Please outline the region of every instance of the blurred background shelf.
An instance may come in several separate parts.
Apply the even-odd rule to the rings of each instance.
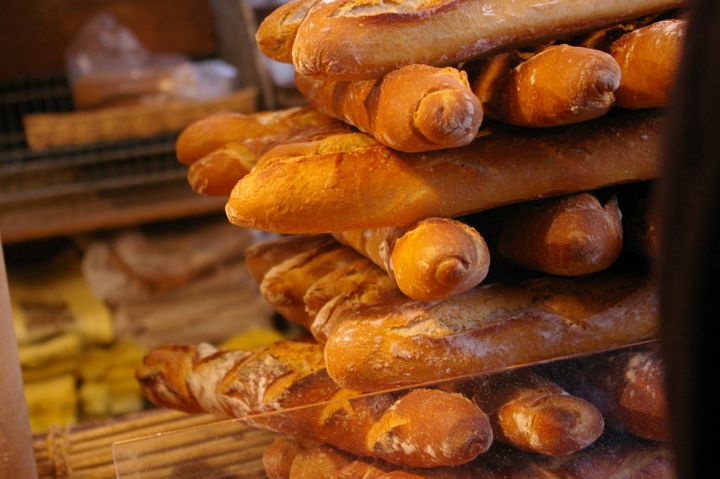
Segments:
[[[176,133],[153,136],[149,138],[52,149],[40,152],[29,150],[22,128],[22,116],[45,111],[62,112],[72,110],[70,91],[63,75],[0,81],[0,109],[2,113],[0,128],[0,228],[4,242],[9,243],[60,235],[221,211],[225,200],[199,196],[191,191],[185,179],[185,167],[175,160],[174,147]]]

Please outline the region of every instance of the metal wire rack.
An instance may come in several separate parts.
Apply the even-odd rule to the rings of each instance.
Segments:
[[[202,197],[192,192],[185,181],[185,168],[176,161],[174,151],[175,134],[163,135],[146,139],[73,147],[67,147],[38,152],[28,149],[23,131],[22,117],[31,113],[72,111],[72,103],[68,85],[63,76],[52,76],[0,81],[0,231],[4,242],[14,242],[147,221],[166,219],[221,210],[224,203],[221,199]]]

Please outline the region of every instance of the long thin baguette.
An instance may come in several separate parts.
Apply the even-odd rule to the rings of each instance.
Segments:
[[[263,19],[259,26],[255,35],[257,45],[262,53],[279,62],[292,63],[292,47],[300,25],[310,8],[315,4],[317,0],[292,0],[278,7]]]
[[[674,477],[671,451],[666,445],[639,440],[625,435],[607,434],[590,447],[569,456],[548,458],[494,446],[489,452],[470,463],[459,467],[426,469],[402,468],[378,461],[365,458],[347,456],[327,446],[309,447],[303,451],[303,465],[311,469],[313,463],[328,465],[328,456],[343,457],[321,477],[329,479],[537,479],[599,479],[634,478],[670,479]],[[304,476],[288,475],[286,479],[304,479]],[[352,461],[341,468],[345,461]]]
[[[439,300],[462,293],[476,286],[487,276],[490,262],[490,255],[485,241],[475,229],[459,221],[443,218],[429,218],[407,227],[368,229],[335,233],[334,237],[339,241],[348,245],[371,260],[387,272],[396,282],[400,290],[411,298],[421,301],[430,301]]]
[[[213,196],[228,196],[239,179],[249,173],[254,167],[257,161],[256,155],[242,144],[234,143],[229,143],[197,160],[188,167],[187,179],[192,189],[197,193]]]
[[[308,291],[305,296],[306,311],[312,315],[310,307],[317,310],[310,329],[314,337],[319,343],[324,344],[334,328],[342,319],[347,311],[382,302],[386,298],[395,296],[398,290],[393,280],[389,278],[387,274],[374,265],[356,263],[328,275],[315,283]]]
[[[351,463],[353,457],[335,448],[325,445],[320,445],[314,448],[299,451],[293,461],[288,475],[288,479],[323,479],[335,477],[338,473]]]
[[[256,282],[260,283],[270,269],[290,258],[313,249],[325,246],[333,242],[332,237],[321,235],[310,236],[302,235],[288,236],[278,237],[253,245],[245,250],[245,260],[249,270]]]
[[[686,2],[679,0],[605,0],[597,3],[584,0],[487,0],[441,0],[426,2],[414,0],[383,1],[338,0],[316,3],[299,26],[292,53],[294,66],[302,75],[340,79],[361,79],[378,78],[392,70],[414,63],[442,66],[452,65],[499,51],[536,43],[543,40],[585,32],[644,15],[680,6]]]
[[[498,228],[497,248],[500,255],[510,261],[528,269],[566,276],[577,276],[604,270],[617,259],[623,248],[622,217],[615,196],[603,205],[593,194],[582,193],[565,197],[555,198],[533,203],[523,203],[509,208],[500,215],[501,224]]]
[[[289,479],[291,468],[294,460],[300,452],[304,450],[303,446],[295,440],[280,436],[275,439],[263,452],[262,458],[263,466],[266,476],[270,479]]]
[[[342,123],[307,107],[295,107],[282,110],[259,112],[250,114],[222,113],[209,116],[190,125],[179,136],[176,145],[176,152],[179,162],[189,165],[218,149],[232,143],[243,144],[253,153],[258,154],[269,145],[283,141],[310,130],[325,130],[343,128]]]
[[[286,110],[248,114],[220,113],[200,120],[187,127],[178,138],[176,148],[178,160],[188,166],[188,181],[193,190],[202,194],[217,196],[228,196],[237,181],[253,169],[260,154],[270,146],[289,141],[301,141],[343,131],[349,131],[349,127],[340,122],[309,108],[291,108]]]
[[[434,381],[577,354],[600,351],[654,338],[658,334],[656,294],[645,279],[634,277],[618,277],[605,275],[571,279],[550,278],[533,280],[514,286],[497,284],[481,287],[439,303],[414,302],[400,295],[376,305],[347,311],[332,331],[325,346],[325,359],[329,375],[343,387],[370,390]]]
[[[621,107],[635,109],[662,107],[667,105],[670,92],[676,76],[680,61],[681,50],[687,22],[683,20],[663,20],[638,29],[624,35],[612,44],[610,52],[620,66],[622,73],[622,79],[616,93],[617,105]]]
[[[282,313],[287,310],[294,312],[291,316],[284,314],[286,319],[304,326],[309,329],[313,318],[305,311],[304,297],[309,288],[318,280],[336,270],[361,258],[355,251],[336,242],[332,242],[314,249],[309,250],[288,259],[270,269],[263,278],[260,284],[260,289],[265,299]]]
[[[425,65],[409,65],[389,73],[379,80],[356,81],[334,81],[314,80],[296,73],[296,85],[313,107],[328,115],[345,121],[370,134],[384,145],[404,152],[420,152],[462,146],[470,143],[477,135],[483,116],[482,106],[470,88],[466,73],[453,68],[437,68]]]
[[[477,140],[465,147],[420,154],[403,154],[377,144],[368,143],[368,137],[362,134],[340,135],[304,145],[295,145],[289,155],[279,156],[270,149],[253,172],[238,182],[226,205],[226,213],[231,222],[239,226],[288,233],[312,233],[407,225],[428,217],[449,217],[525,200],[597,188],[602,186],[652,178],[657,175],[663,123],[660,111],[648,111],[607,115],[597,120],[542,132],[523,130],[503,130]],[[359,146],[344,149],[347,144]]]
[[[335,242],[330,236],[292,236],[278,238],[254,245],[245,251],[245,260],[251,274],[256,281],[261,284],[266,274],[275,267],[294,257],[307,254],[312,251],[318,251],[329,247]],[[306,313],[304,305],[299,304],[291,305],[274,305],[275,309],[284,317],[294,323],[309,326],[313,318]]]
[[[661,356],[656,349],[644,348],[636,350],[619,352],[567,363],[556,369],[550,368],[553,378],[575,394],[585,398],[597,405],[605,417],[609,426],[648,439],[659,441],[667,441],[670,437],[667,405],[664,384],[663,364]]]
[[[526,368],[520,370],[480,377],[472,380],[460,382],[457,390],[473,400],[477,404],[490,416],[495,439],[524,451],[553,456],[564,456],[581,450],[593,443],[603,432],[604,425],[603,416],[591,402],[568,393],[557,384],[550,380],[540,376]]]
[[[504,53],[487,60],[472,83],[474,92],[480,99],[487,116],[515,125],[533,127],[548,127],[576,123],[599,117],[608,112],[615,102],[614,92],[619,87],[621,79],[620,68],[611,55],[597,50],[560,44],[549,46],[525,61],[516,53]]]
[[[341,267],[317,280],[308,288],[303,298],[306,311],[314,319],[326,305],[340,296],[365,295],[372,294],[371,289],[375,288],[379,290],[395,290],[396,288],[392,280],[381,270],[364,257]]]
[[[158,405],[190,412],[204,411],[223,416],[246,418],[253,424],[295,437],[324,442],[355,454],[374,457],[396,464],[417,467],[433,467],[464,464],[488,449],[492,441],[492,432],[487,416],[467,398],[459,394],[429,389],[416,389],[409,391],[362,396],[357,390],[342,389],[329,378],[324,367],[322,347],[316,344],[284,341],[252,353],[241,351],[220,351],[209,345],[158,348],[147,355],[136,375],[146,397]],[[442,410],[442,416],[427,415],[428,410]],[[257,415],[282,410],[279,414]]]

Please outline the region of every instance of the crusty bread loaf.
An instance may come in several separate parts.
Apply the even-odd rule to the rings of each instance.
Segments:
[[[588,31],[629,19],[679,6],[686,2],[679,0],[634,0],[591,2],[584,0],[486,0],[481,2],[468,0],[437,0],[431,1],[403,0],[391,2],[379,1],[340,0],[329,2],[319,2],[310,10],[297,31],[292,53],[294,66],[302,75],[341,79],[361,79],[378,78],[392,70],[414,63],[442,66],[454,65],[481,56],[523,45],[535,44],[543,40]]]
[[[641,348],[635,350],[618,352],[589,358],[564,364],[556,369],[548,369],[554,378],[572,392],[595,403],[606,418],[608,426],[631,433],[640,437],[657,441],[669,441],[669,422],[664,384],[663,361],[656,348]]]
[[[270,150],[251,173],[238,182],[225,207],[229,220],[239,226],[288,233],[312,233],[407,225],[432,216],[448,217],[530,199],[592,189],[607,185],[653,178],[657,173],[663,122],[659,111],[607,115],[595,120],[540,133],[527,130],[503,130],[477,140],[465,147],[420,154],[403,154],[377,144],[367,146],[368,136],[363,134],[340,135],[292,148],[295,155],[280,156]],[[343,145],[359,145],[345,150]]]
[[[381,302],[384,298],[396,295],[398,290],[396,284],[388,275],[373,264],[357,262],[328,275],[316,282],[308,291],[305,296],[306,311],[311,315],[313,310],[317,311],[312,322],[310,330],[315,338],[319,343],[324,344],[338,322],[342,320],[347,311]]]
[[[294,460],[303,448],[297,441],[285,437],[279,436],[263,451],[262,460],[266,476],[270,479],[288,479],[290,476],[290,471]]]
[[[546,127],[576,123],[599,117],[608,112],[614,103],[614,92],[620,84],[621,76],[620,69],[613,57],[602,51],[562,44],[548,47],[526,60],[516,53],[503,53],[485,61],[473,82],[473,90],[480,100],[487,116],[516,125],[532,127]]]
[[[622,79],[616,94],[616,104],[621,107],[635,109],[661,107],[666,105],[679,67],[682,43],[686,26],[686,20],[663,20],[638,29],[624,35],[612,45],[610,52],[620,66],[622,73]]]
[[[330,236],[291,236],[278,238],[254,245],[245,251],[245,261],[254,279],[260,284],[267,273],[275,267],[294,257],[306,254],[312,251],[321,251],[335,243]],[[284,317],[295,324],[309,326],[313,318],[306,314],[304,304],[293,304],[291,305],[274,305],[275,309]]]
[[[301,141],[343,131],[349,131],[349,127],[338,121],[309,108],[290,108],[285,110],[247,114],[221,113],[209,116],[190,125],[179,135],[176,146],[176,153],[179,161],[190,166],[188,173],[188,180],[191,186],[196,192],[210,195],[227,196],[237,181],[254,167],[258,156],[267,148],[278,143],[290,141]]]
[[[315,281],[307,290],[303,298],[307,313],[314,318],[325,306],[329,302],[340,296],[368,295],[372,288],[380,288],[388,290],[395,290],[396,288],[391,279],[381,270],[365,258],[360,258],[343,266]]]
[[[374,460],[350,457],[351,462],[339,470],[331,470],[327,479],[537,479],[642,479],[669,479],[674,478],[671,451],[663,444],[641,441],[626,435],[605,434],[598,442],[586,449],[568,456],[547,458],[501,447],[495,447],[474,461],[463,466],[448,468],[421,469],[403,468]],[[332,450],[327,446],[314,446],[304,450],[304,460],[308,466],[317,458],[320,464],[327,464],[325,454]],[[299,476],[290,479],[305,479]]]
[[[410,152],[420,152],[462,146],[470,143],[477,134],[483,117],[482,106],[470,88],[466,73],[452,68],[437,68],[426,65],[409,65],[389,73],[379,80],[347,81],[314,80],[296,73],[296,85],[314,108],[330,116],[341,119],[372,135],[382,144],[401,151]]]
[[[522,369],[511,372],[496,374],[456,383],[455,388],[478,404],[490,417],[495,439],[525,451],[552,456],[564,456],[585,448],[594,442],[603,432],[604,422],[602,416],[595,406],[586,400],[571,395],[555,383],[534,373],[529,369]]]
[[[333,242],[296,255],[276,265],[267,272],[260,283],[260,289],[265,299],[290,321],[300,324],[309,329],[313,319],[305,310],[304,296],[308,290],[316,281],[338,269],[361,258],[354,250]],[[283,314],[288,311],[293,311],[292,315]]]
[[[612,197],[603,206],[593,194],[583,193],[575,195],[516,205],[503,210],[497,232],[497,248],[500,255],[506,259],[525,268],[565,276],[577,276],[604,270],[617,259],[623,248],[622,218],[616,197]]]
[[[189,165],[210,153],[231,143],[242,144],[257,155],[267,145],[279,142],[286,138],[291,138],[300,131],[318,128],[325,130],[332,128],[343,128],[341,123],[310,108],[293,107],[284,110],[253,113],[249,114],[227,113],[220,113],[209,116],[190,125],[179,136],[176,145],[176,152],[179,162]]]
[[[239,179],[249,173],[255,166],[257,159],[256,155],[245,146],[238,143],[229,143],[224,146],[209,153],[188,166],[187,180],[194,192],[212,196],[228,196]]]
[[[350,231],[335,233],[334,237],[370,259],[388,273],[396,282],[400,290],[409,297],[421,301],[430,301],[439,300],[465,292],[478,284],[486,277],[490,262],[490,256],[485,241],[475,229],[459,221],[443,218],[429,218],[406,227],[384,228]]]
[[[439,303],[424,303],[412,301],[399,294],[378,304],[347,311],[333,329],[325,346],[325,357],[328,373],[339,384],[350,389],[379,390],[385,388],[493,371],[500,368],[575,354],[594,352],[626,345],[656,337],[658,327],[656,294],[644,278],[600,275],[574,279],[547,278],[528,281],[516,286],[496,284],[481,287]]]
[[[250,247],[245,250],[245,259],[247,266],[256,282],[260,283],[270,269],[288,259],[311,250],[331,244],[333,240],[331,237],[323,235],[297,235],[293,236],[282,236],[258,243]]]
[[[335,477],[346,466],[352,461],[351,456],[327,445],[318,445],[316,447],[304,450],[300,450],[292,462],[288,477],[290,479],[325,479]]]
[[[354,454],[379,458],[394,464],[418,467],[434,467],[464,464],[488,449],[492,441],[492,431],[487,416],[472,402],[460,394],[428,389],[383,393],[370,396],[362,395],[356,390],[342,389],[329,378],[324,367],[322,347],[316,344],[284,341],[252,353],[241,351],[220,351],[209,345],[164,347],[154,350],[146,356],[136,375],[145,396],[156,404],[189,412],[204,411],[223,416],[246,418],[250,423],[295,437],[327,443]],[[444,411],[441,416],[426,414],[426,411]],[[282,410],[282,414],[257,415]]]
[[[258,28],[255,35],[256,42],[260,51],[274,60],[286,63],[292,63],[292,47],[299,27],[311,7],[318,0],[291,0],[277,8],[263,19]]]

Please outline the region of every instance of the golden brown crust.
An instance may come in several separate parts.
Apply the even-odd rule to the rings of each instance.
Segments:
[[[304,303],[304,297],[307,291],[313,284],[324,276],[360,258],[358,254],[351,249],[333,242],[294,256],[271,268],[265,275],[260,284],[260,289],[265,299],[290,321],[304,326],[310,329],[313,317],[306,313]]]
[[[393,70],[409,64],[426,64],[436,66],[452,65],[498,51],[538,42],[545,39],[588,31],[647,14],[676,7],[686,3],[681,0],[632,0],[589,3],[583,0],[565,0],[548,2],[543,0],[491,0],[480,2],[468,0],[403,0],[394,2],[346,0],[319,2],[309,12],[300,26],[293,47],[293,62],[297,71],[304,75],[315,77],[355,80],[377,78]]]
[[[375,460],[349,457],[352,461],[342,469],[329,477],[333,479],[533,479],[561,478],[566,479],[650,478],[657,479],[670,479],[674,477],[670,450],[665,445],[638,440],[628,436],[606,434],[595,444],[586,449],[564,457],[543,457],[500,447],[494,448],[487,454],[468,464],[451,468],[416,469],[395,466]],[[308,448],[308,457],[312,457],[312,450],[326,450],[328,446]]]
[[[620,84],[621,74],[619,66],[609,54],[593,49],[563,45],[555,45],[546,48],[525,61],[511,53],[501,54],[489,60],[473,83],[473,90],[480,99],[488,116],[515,125],[533,127],[546,127],[576,123],[599,117],[608,112],[614,103],[614,92]]]
[[[380,80],[354,81],[332,81],[316,80],[296,74],[296,85],[313,107],[330,116],[341,119],[372,135],[382,144],[401,151],[417,152],[462,146],[471,142],[478,132],[483,117],[481,104],[471,90],[465,73],[452,68],[436,68],[425,65],[409,65],[389,73]]]
[[[640,437],[657,441],[666,441],[670,438],[662,359],[658,351],[652,348],[643,348],[631,351],[624,351],[591,358],[570,364],[553,372],[556,379],[575,394],[585,398],[596,404],[606,418],[608,426],[633,434]]]
[[[360,258],[343,266],[339,266],[336,270],[324,276],[313,283],[306,292],[303,298],[307,314],[314,318],[328,302],[342,295],[364,294],[370,288],[385,280],[386,284],[390,282],[385,273],[375,266],[367,258]]]
[[[624,35],[612,45],[610,52],[620,66],[622,73],[622,80],[616,94],[617,106],[634,109],[652,108],[666,106],[678,68],[686,24],[686,20],[663,20],[633,31]]]
[[[493,428],[494,435],[497,440],[511,445],[521,450],[550,456],[564,456],[585,448],[594,442],[603,431],[604,424],[602,415],[591,403],[578,397],[572,396],[555,383],[534,373],[529,369],[520,369],[512,372],[480,377],[460,384],[460,391],[471,399],[489,414]]]
[[[256,155],[243,145],[230,143],[208,154],[189,165],[187,176],[189,184],[195,192],[212,196],[228,196],[239,179],[249,173],[254,167],[257,160]]]
[[[566,276],[578,276],[603,270],[610,266],[622,252],[623,244],[622,218],[617,200],[614,196],[603,206],[593,194],[584,193],[565,197],[518,205],[510,208],[502,216],[502,224],[499,228],[498,250],[500,255],[512,262],[528,269]]]
[[[263,452],[262,461],[266,476],[270,479],[289,479],[291,467],[295,458],[303,449],[300,444],[293,440],[285,437],[277,437]]]
[[[407,227],[368,229],[334,233],[334,237],[339,241],[352,247],[389,273],[402,292],[411,298],[421,301],[441,300],[464,292],[479,284],[486,276],[489,268],[490,256],[485,241],[475,229],[458,221],[445,218],[429,218]]]
[[[178,348],[158,348],[145,357],[143,366],[137,370],[136,375],[145,395],[159,405],[189,411],[201,410],[224,416],[246,418],[250,423],[295,437],[324,442],[355,454],[380,458],[394,464],[416,467],[432,467],[458,465],[469,461],[488,449],[492,441],[492,433],[487,416],[468,399],[460,395],[443,391],[426,389],[362,396],[358,391],[342,389],[329,378],[324,367],[322,347],[316,344],[284,341],[251,353],[240,351],[219,351],[209,345]],[[442,419],[429,417],[425,411],[442,408]],[[280,410],[285,410],[282,414],[257,415]]]
[[[255,36],[258,47],[262,53],[279,62],[292,63],[292,48],[299,26],[316,0],[294,0],[280,6],[263,19],[258,28]]]
[[[596,276],[568,280],[557,278],[538,279],[513,286],[496,284],[478,288],[440,303],[419,303],[398,295],[379,304],[348,311],[331,333],[325,346],[325,356],[328,372],[335,381],[345,387],[373,390],[456,377],[464,374],[488,372],[501,368],[575,354],[599,351],[654,338],[657,334],[657,299],[648,282],[639,278]]]
[[[325,445],[319,445],[317,447],[299,452],[292,462],[288,477],[290,479],[327,479],[335,477],[340,471],[352,461],[351,457],[335,448]]]
[[[253,172],[238,182],[225,207],[229,220],[239,226],[288,233],[311,233],[406,225],[433,216],[448,217],[530,199],[592,189],[607,185],[653,178],[657,173],[663,123],[660,112],[650,111],[623,115],[612,114],[593,121],[542,132],[523,130],[500,131],[477,140],[465,147],[422,154],[403,154],[382,146],[360,146],[349,151],[295,156],[277,156],[260,163]],[[337,135],[315,143],[326,145],[343,141],[349,135]],[[362,134],[351,134],[352,138],[362,138]]]
[[[308,139],[349,130],[349,127],[310,108],[291,108],[286,110],[248,114],[221,113],[207,117],[188,126],[180,135],[176,144],[176,151],[179,162],[189,165],[188,180],[192,188],[199,193],[221,196],[228,196],[235,184],[255,166],[258,157],[267,149],[279,143],[290,141],[304,141]]]
[[[252,275],[256,282],[260,283],[267,272],[273,267],[294,256],[332,243],[334,241],[328,236],[320,235],[310,236],[302,235],[281,237],[258,243],[246,249],[245,254],[245,261]]]

